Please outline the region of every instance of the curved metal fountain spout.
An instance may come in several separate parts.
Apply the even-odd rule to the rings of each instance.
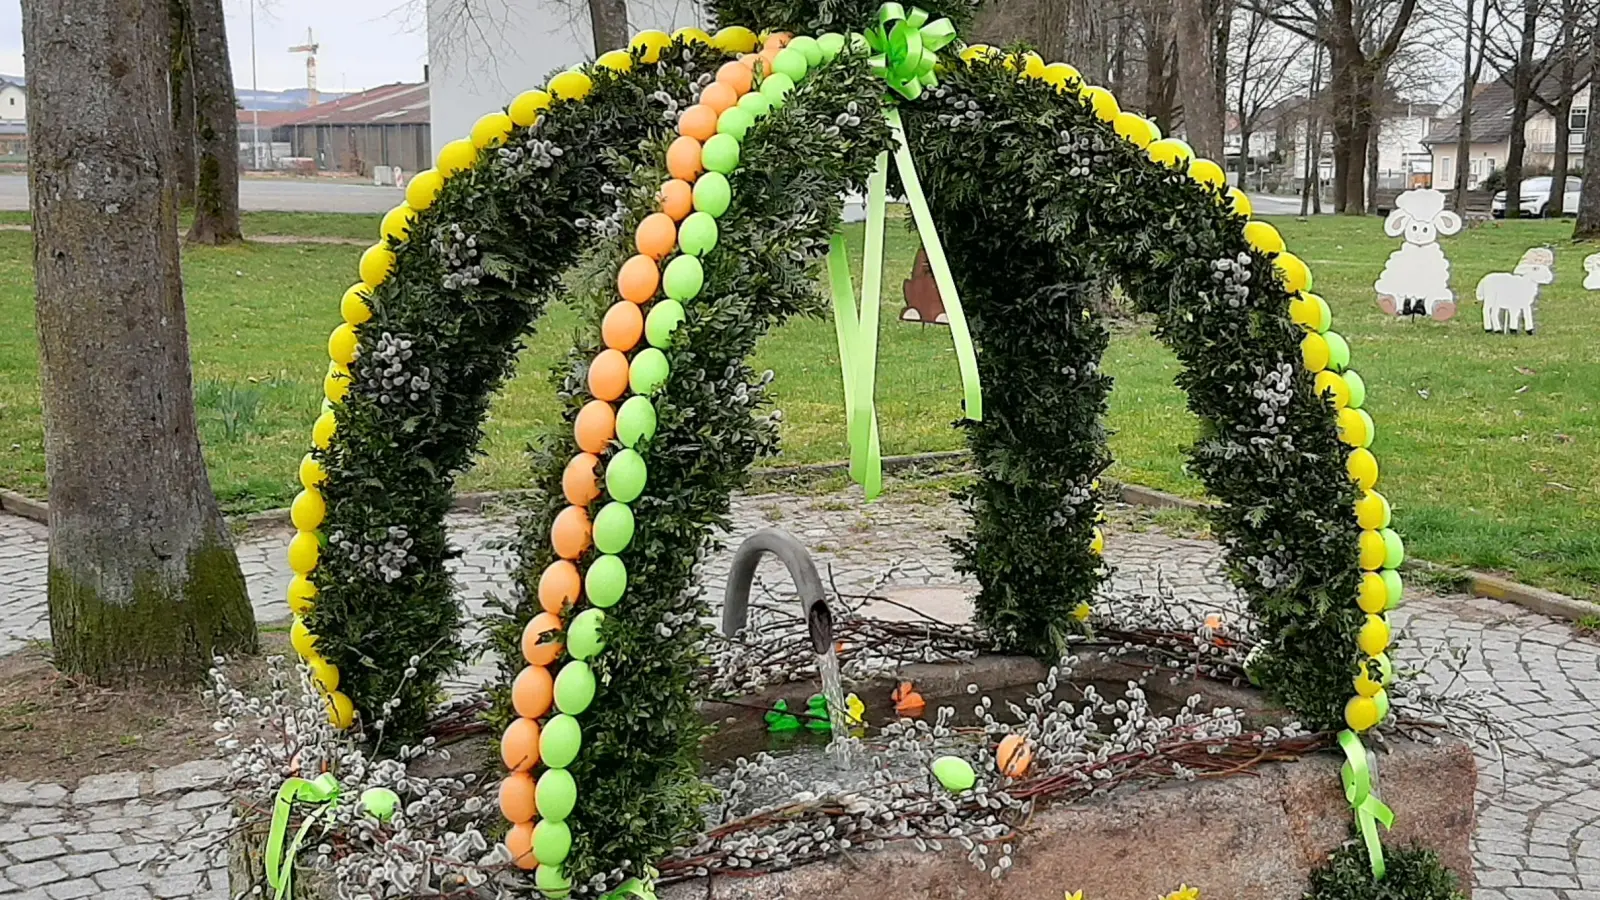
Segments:
[[[771,553],[783,562],[796,586],[813,648],[819,655],[831,647],[833,631],[831,612],[825,602],[823,585],[808,551],[794,536],[782,530],[769,528],[758,531],[742,542],[735,552],[724,594],[722,632],[727,636],[732,636],[747,625],[749,597],[757,565],[764,554]]]

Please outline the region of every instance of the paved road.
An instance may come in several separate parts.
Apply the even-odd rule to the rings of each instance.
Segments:
[[[1600,900],[1600,644],[1574,636],[1568,625],[1490,600],[1416,592],[1395,618],[1408,639],[1401,663],[1421,666],[1428,651],[1447,640],[1464,649],[1464,667],[1458,679],[1438,663],[1424,677],[1445,682],[1506,725],[1511,735],[1499,747],[1479,746],[1478,823],[1474,841],[1476,900]],[[80,785],[0,781],[0,900],[71,900],[94,893],[140,900],[214,896],[200,877],[214,870],[197,855],[186,860],[184,880],[162,880],[133,868],[152,836],[221,812],[223,799],[206,781],[215,770],[201,767],[154,774],[123,773]],[[708,561],[705,580],[710,598],[719,599],[736,540],[765,526],[787,529],[811,548],[825,577],[845,595],[923,585],[962,585],[942,537],[964,520],[949,505],[883,502],[863,507],[854,496],[759,495],[735,498],[733,535]],[[1194,617],[1235,607],[1240,600],[1227,583],[1216,544],[1121,527],[1113,516],[1106,556],[1118,569],[1114,589],[1152,592],[1162,586]],[[24,640],[48,637],[42,578],[47,536],[43,527],[0,514],[0,586],[18,585],[0,592],[0,654],[14,651]],[[449,526],[463,553],[455,568],[466,608],[480,614],[490,595],[506,596],[510,559],[495,543],[513,531],[509,519],[456,515]],[[288,531],[251,535],[238,549],[259,619],[279,621],[288,615],[282,591],[290,578],[282,557]],[[788,586],[779,566],[769,560],[761,576],[780,596]],[[481,663],[450,687],[460,690],[494,671]],[[72,823],[90,822],[96,835],[67,833]],[[957,615],[956,602],[928,614]],[[90,844],[107,844],[110,858]]]
[[[397,188],[348,183],[281,179],[246,179],[241,182],[241,207],[247,211],[277,211],[351,213],[383,213],[403,200],[403,192]],[[0,176],[0,210],[24,211],[29,208],[27,178],[21,175],[4,174]]]

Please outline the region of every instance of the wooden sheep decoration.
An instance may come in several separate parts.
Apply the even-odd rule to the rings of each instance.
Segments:
[[[1513,273],[1492,273],[1484,277],[1477,286],[1477,298],[1484,303],[1483,317],[1485,332],[1515,333],[1520,328],[1530,335],[1534,333],[1533,309],[1541,286],[1554,283],[1554,254],[1549,248],[1533,248],[1526,252]]]
[[[1586,258],[1583,265],[1586,275],[1583,285],[1585,289],[1593,291],[1600,291],[1600,253],[1596,253]]]
[[[1460,232],[1463,225],[1461,217],[1445,208],[1445,195],[1433,188],[1405,192],[1395,200],[1396,207],[1385,221],[1385,232],[1390,237],[1404,237],[1405,243],[1391,254],[1385,268],[1375,284],[1379,306],[1387,314],[1408,316],[1427,315],[1441,322],[1451,319],[1456,311],[1455,297],[1449,285],[1450,265],[1437,241],[1439,235],[1450,236]]]

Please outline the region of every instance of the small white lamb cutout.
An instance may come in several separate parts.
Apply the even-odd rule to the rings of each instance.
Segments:
[[[1586,275],[1583,285],[1585,289],[1593,291],[1600,291],[1600,253],[1595,253],[1585,259],[1584,264]]]
[[[1445,209],[1445,194],[1433,189],[1420,189],[1401,194],[1395,201],[1395,208],[1385,221],[1385,233],[1391,237],[1404,237],[1405,243],[1392,253],[1375,286],[1379,305],[1387,314],[1408,316],[1427,315],[1441,322],[1451,319],[1456,311],[1455,297],[1449,286],[1450,265],[1437,241],[1438,235],[1450,236],[1460,232],[1463,224],[1459,215]]]
[[[1526,252],[1513,273],[1492,273],[1484,277],[1477,286],[1477,298],[1484,303],[1484,328],[1486,332],[1516,333],[1519,328],[1531,336],[1534,332],[1533,310],[1541,286],[1554,283],[1554,252],[1547,248],[1533,248]]]

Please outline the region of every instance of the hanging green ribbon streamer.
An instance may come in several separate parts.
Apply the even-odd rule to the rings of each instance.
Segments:
[[[874,402],[889,153],[880,154],[868,186],[866,229],[860,303],[856,302],[846,247],[841,235],[835,235],[830,246],[828,265],[844,386],[852,479],[863,485],[868,500],[880,495],[882,480],[881,448]],[[899,3],[889,2],[880,7],[879,24],[863,36],[874,54],[868,62],[901,98],[914,99],[938,82],[934,73],[938,51],[955,38],[954,26],[944,18],[929,23],[929,13],[914,7],[908,14]],[[916,171],[898,109],[891,105],[884,112],[895,142],[894,161],[949,321],[963,383],[966,418],[982,420],[982,396],[975,350],[953,278]]]
[[[324,773],[315,779],[290,778],[285,781],[276,798],[264,860],[268,885],[276,892],[275,897],[279,900],[290,894],[294,862],[303,839],[318,817],[332,809],[332,802],[339,796],[340,786],[331,773]],[[283,843],[292,806],[297,801],[328,804],[309,815],[296,834],[285,853]]]
[[[1393,827],[1394,817],[1393,811],[1373,793],[1368,753],[1359,736],[1354,731],[1346,730],[1339,733],[1338,740],[1347,760],[1341,767],[1341,775],[1346,797],[1354,812],[1358,829],[1365,843],[1374,880],[1381,881],[1387,872],[1377,825],[1380,821],[1387,830]]]

